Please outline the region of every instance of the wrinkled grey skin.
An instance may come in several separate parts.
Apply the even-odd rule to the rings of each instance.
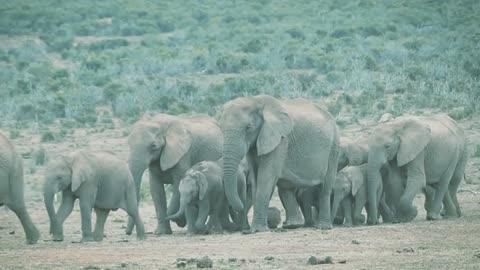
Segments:
[[[286,218],[284,226],[303,224],[303,220],[296,201],[295,189],[301,187],[315,186],[323,183],[323,188],[320,194],[320,206],[319,225],[323,230],[332,228],[330,213],[330,195],[337,171],[338,147],[339,142],[338,129],[332,116],[320,106],[310,101],[301,99],[289,100],[278,100],[268,95],[260,95],[246,98],[240,98],[227,102],[224,106],[221,125],[224,136],[224,180],[227,197],[230,205],[237,210],[242,210],[244,206],[239,197],[235,182],[238,166],[242,158],[246,155],[252,171],[255,175],[256,183],[255,187],[254,216],[251,228],[253,232],[268,230],[267,225],[267,217],[268,205],[276,183],[282,204],[286,211]]]
[[[222,157],[223,138],[222,133],[216,121],[207,115],[186,116],[188,115],[173,116],[165,114],[158,114],[152,119],[138,121],[134,126],[128,140],[130,152],[129,159],[129,166],[135,181],[138,198],[143,173],[148,167],[150,179],[150,189],[156,212],[157,222],[156,235],[172,233],[170,222],[164,218],[175,213],[179,210],[180,199],[178,188],[180,180],[193,165],[204,160],[217,160]],[[174,186],[171,200],[167,208],[165,188],[166,183]],[[180,227],[185,226],[185,218],[182,216],[175,220]],[[131,233],[134,224],[130,219],[127,228],[127,234]]]
[[[428,184],[435,189],[433,200],[427,199],[430,203],[426,203],[427,215],[427,220],[436,220],[441,219],[442,201],[445,208],[445,217],[459,217],[461,213],[456,194],[459,185],[464,176],[465,166],[467,161],[466,136],[464,132],[455,121],[446,115],[437,115],[429,117],[409,116],[399,117],[384,123],[379,124],[372,133],[369,140],[368,171],[368,193],[369,201],[376,201],[381,180],[381,169],[389,163],[390,171],[389,179],[395,177],[398,181],[388,180],[393,185],[399,186],[398,190],[402,190],[401,194],[392,194],[391,200],[396,207],[396,217],[398,222],[408,222],[417,216],[417,210],[412,204],[414,197],[418,194],[425,191]],[[369,204],[368,223],[374,224],[378,223],[377,205]]]
[[[221,233],[226,226],[231,226],[229,219],[229,206],[225,194],[223,184],[223,159],[217,161],[203,161],[195,165],[187,171],[185,176],[181,180],[179,184],[180,200],[180,210],[175,214],[166,218],[168,220],[176,218],[186,213],[187,227],[187,234],[206,233],[211,229],[207,227],[206,221],[209,217],[209,223],[213,232]],[[243,204],[246,198],[246,188],[245,177],[243,171],[239,169],[237,177],[237,186],[241,196]],[[245,211],[238,216],[242,216],[242,224],[243,230],[248,230],[249,228]]]
[[[123,208],[134,221],[136,226],[137,239],[142,240],[146,238],[144,226],[139,214],[134,181],[127,164],[111,153],[106,151],[91,151],[80,150],[58,158],[50,163],[46,170],[44,188],[44,200],[50,221],[50,232],[53,236],[53,241],[63,241],[63,223],[72,211],[76,199],[80,200],[80,206],[82,227],[82,242],[89,241],[103,241],[104,227],[109,211]],[[62,192],[62,200],[57,212],[52,201],[56,192]],[[97,219],[94,231],[92,235],[91,216],[92,208],[95,209]]]
[[[24,185],[23,164],[21,156],[18,153],[13,145],[5,135],[0,132],[0,206],[4,205],[14,212],[19,219],[25,232],[27,244],[36,244],[40,236],[40,234],[35,225],[34,225],[26,208],[24,200]]]
[[[369,202],[367,196],[367,164],[357,166],[349,166],[341,170],[337,175],[337,179],[333,188],[333,194],[332,215],[335,216],[339,208],[340,207],[345,218],[344,226],[349,226],[363,224],[365,220],[365,216],[361,214],[363,209]],[[393,214],[386,204],[384,199],[383,188],[381,188],[379,196],[380,202],[373,202],[381,205],[382,211],[380,211],[384,222],[393,220]]]
[[[354,141],[347,137],[340,137],[340,148],[337,171],[340,171],[348,165],[353,166],[357,166],[367,162],[368,154],[368,143],[365,136],[361,136]],[[318,216],[318,200],[321,189],[321,185],[313,187],[297,189],[296,194],[297,201],[300,206],[304,219],[304,227],[312,227],[316,225],[314,218],[314,216]],[[343,223],[343,212],[340,211],[339,215]],[[334,214],[332,213],[332,219]]]

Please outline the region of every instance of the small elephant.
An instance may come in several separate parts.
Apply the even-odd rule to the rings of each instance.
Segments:
[[[34,225],[26,208],[24,198],[24,181],[22,157],[18,153],[13,145],[4,134],[0,132],[0,206],[4,205],[14,212],[19,219],[25,232],[27,244],[35,244],[41,235],[35,225]]]
[[[332,214],[335,215],[340,207],[344,215],[345,221],[344,225],[349,226],[361,224],[365,223],[365,217],[362,213],[363,208],[369,203],[367,196],[367,164],[357,166],[349,166],[340,171],[337,176],[337,180],[333,188],[333,195]],[[384,198],[383,189],[381,189],[380,202],[381,215],[385,223],[391,221],[393,214],[385,202]]]
[[[279,209],[275,207],[269,207],[268,210],[268,214],[267,221],[269,229],[273,229],[277,228],[281,221],[281,214]]]
[[[211,229],[206,224],[207,218],[209,218],[209,224],[214,232],[222,232],[229,223],[229,206],[226,197],[223,185],[223,159],[216,161],[203,161],[196,164],[186,172],[185,176],[181,179],[179,184],[180,200],[180,210],[175,214],[167,217],[166,220],[174,219],[185,214],[187,222],[187,234],[206,233]],[[237,186],[243,203],[245,203],[246,198],[246,188],[245,177],[242,170],[238,170],[237,177]],[[244,230],[248,230],[249,228],[245,211],[239,214],[242,218],[242,226]]]
[[[146,238],[144,226],[139,214],[134,181],[127,164],[116,157],[113,153],[102,151],[88,152],[84,150],[80,150],[65,156],[61,156],[48,165],[45,176],[44,191],[44,201],[50,220],[50,232],[53,236],[53,241],[63,241],[63,223],[72,211],[76,199],[80,199],[80,204],[82,227],[82,241],[102,241],[104,236],[104,225],[110,210],[124,209],[136,224],[137,239],[142,240]],[[54,194],[62,190],[62,200],[57,213],[53,204]],[[93,235],[91,225],[91,216],[92,208],[95,209],[97,219]]]

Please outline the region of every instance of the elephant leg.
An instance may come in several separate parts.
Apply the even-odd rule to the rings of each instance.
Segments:
[[[448,189],[443,199],[443,209],[441,214],[443,218],[447,219],[452,218],[458,218],[456,208],[453,202],[451,195],[451,194]]]
[[[197,220],[198,212],[198,208],[192,205],[188,205],[186,208],[185,217],[186,215],[187,227],[187,235],[190,235],[188,236],[195,234],[197,231],[195,227],[195,224]]]
[[[413,201],[416,195],[422,192],[425,188],[427,183],[424,168],[424,153],[418,156],[414,160],[409,163],[407,170],[407,176],[406,185],[403,193],[400,199],[398,209],[398,222],[407,222],[412,220],[416,217],[418,212],[416,207],[413,205]]]
[[[323,185],[321,189],[319,194],[319,198],[317,206],[319,211],[318,219],[318,223],[317,227],[323,230],[327,230],[332,229],[331,204],[331,197],[333,186],[336,180],[337,169],[338,163],[337,163],[339,152],[338,154],[338,149],[332,149],[330,153],[329,161],[328,166]]]
[[[40,234],[38,230],[33,223],[28,213],[25,205],[23,202],[19,203],[14,202],[16,203],[6,204],[7,207],[14,212],[20,221],[24,230],[26,237],[27,244],[36,244],[40,236]]]
[[[135,198],[135,193],[132,191],[128,191],[126,202],[127,206],[125,210],[128,214],[130,219],[131,218],[132,218],[135,224],[136,232],[137,236],[137,240],[144,240],[146,239],[146,235],[145,231],[144,224],[140,216],[138,206],[137,200]]]
[[[336,225],[342,225],[344,222],[344,212],[343,207],[339,207],[339,209],[338,209],[335,217],[334,218],[333,223]]]
[[[206,230],[206,225],[205,225],[210,213],[211,208],[209,199],[205,197],[205,199],[199,202],[198,211],[198,215],[196,220],[195,225],[196,230],[202,233],[204,233],[208,230]],[[213,223],[212,223],[212,225],[218,225]],[[218,220],[215,221],[218,222]]]
[[[465,165],[466,161],[466,157],[463,157],[465,158],[461,159],[455,171],[450,184],[449,185],[449,193],[456,210],[456,213],[457,217],[461,217],[462,213],[460,207],[457,197],[457,191],[459,186],[461,182],[464,178]]]
[[[93,233],[93,237],[94,241],[102,241],[104,236],[104,228],[106,220],[110,211],[111,210],[106,209],[103,209],[95,208],[96,217],[96,221],[95,228]]]
[[[93,241],[92,227],[91,222],[92,224],[91,215],[93,206],[91,201],[86,199],[81,198],[80,201],[81,220],[82,226],[81,224],[82,234],[82,242],[86,242]]]
[[[385,195],[385,193],[384,193],[381,198],[379,208],[380,214],[382,218],[383,223],[392,223],[394,220],[394,214],[386,202]]]
[[[293,229],[302,227],[304,223],[300,213],[298,203],[295,195],[295,191],[291,189],[284,188],[279,185],[278,188],[278,193],[282,204],[286,212],[286,219],[283,224],[283,228],[289,229]]]
[[[176,181],[175,183],[170,201],[168,205],[167,212],[167,216],[173,215],[174,214],[178,212],[180,203],[180,193],[178,189],[179,183],[179,181]],[[185,227],[186,224],[186,220],[184,215],[183,214],[180,218],[172,220],[177,224],[177,226],[181,228]],[[182,176],[178,178],[184,177]]]
[[[355,202],[353,203],[354,207],[353,216],[353,224],[355,225],[359,225],[363,224],[365,220],[365,216],[362,213],[363,208],[366,206],[367,202],[367,198],[365,197],[360,196],[359,198],[358,195],[355,199]]]
[[[450,182],[453,176],[454,170],[449,170],[447,169],[445,174],[440,178],[438,183],[436,189],[432,204],[432,208],[428,211],[427,212],[427,220],[440,220],[442,219],[441,214],[442,207],[444,199],[448,190]]]
[[[73,209],[75,199],[70,191],[66,191],[62,192],[62,201],[56,214],[56,222],[50,226],[50,233],[53,234],[53,241],[63,241],[64,238],[63,233],[63,224],[66,219],[71,213]]]
[[[155,235],[172,234],[172,232],[169,221],[165,221],[166,216],[167,212],[166,199],[166,195],[164,186],[159,180],[155,179],[150,179],[150,189],[152,198],[156,212],[157,220],[157,227],[155,231]]]
[[[349,227],[351,227],[353,224],[354,219],[353,218],[352,206],[352,202],[351,198],[347,196],[347,197],[343,199],[341,203],[341,207],[343,210],[344,215],[345,219],[344,226]]]
[[[425,192],[425,198],[424,207],[427,212],[431,211],[431,210],[433,206],[433,200],[435,196],[435,188],[429,185],[426,185]]]

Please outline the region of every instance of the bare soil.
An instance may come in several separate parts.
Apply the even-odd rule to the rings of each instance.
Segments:
[[[39,243],[35,245],[26,245],[21,225],[12,212],[0,209],[0,269],[169,269],[177,267],[177,259],[199,259],[206,256],[213,260],[213,269],[425,269],[480,269],[480,187],[478,183],[480,158],[472,157],[469,161],[466,176],[471,184],[463,183],[458,194],[464,217],[455,220],[426,221],[422,194],[414,200],[420,213],[413,222],[405,224],[384,224],[376,226],[362,226],[350,228],[338,227],[328,231],[313,229],[279,230],[249,235],[237,233],[186,237],[184,228],[174,228],[173,235],[156,237],[152,233],[156,226],[154,208],[150,201],[141,202],[141,213],[149,235],[147,241],[137,241],[134,236],[125,236],[126,214],[120,210],[110,214],[105,228],[106,238],[101,243],[79,243],[81,235],[78,204],[64,225],[65,241],[60,243],[52,242],[48,233],[49,223],[41,195],[44,166],[34,166],[31,159],[25,159],[26,199],[30,213],[42,234]],[[40,134],[36,133],[34,128],[21,131],[22,136],[13,141],[25,156],[42,145],[47,151],[49,158],[61,153],[84,147],[113,150],[123,158],[127,156],[126,134],[128,130],[115,121],[116,129],[93,128],[76,130],[59,143],[40,143]],[[480,139],[480,123],[473,120],[461,121],[469,135],[472,156]],[[312,255],[321,260],[328,256],[332,258],[333,264],[307,265],[307,260]],[[275,197],[271,204],[282,209],[279,200]],[[185,264],[187,269],[197,267],[195,261]],[[349,132],[355,134],[359,127],[349,127]]]

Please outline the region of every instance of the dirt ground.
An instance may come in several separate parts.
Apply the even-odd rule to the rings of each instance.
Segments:
[[[460,188],[459,199],[464,215],[460,219],[430,222],[425,220],[425,212],[423,208],[423,195],[419,195],[415,201],[420,213],[413,222],[406,224],[384,224],[376,226],[362,226],[350,228],[338,227],[328,231],[312,229],[280,230],[250,235],[230,234],[186,237],[184,228],[174,228],[174,235],[156,237],[152,233],[156,226],[153,204],[148,201],[141,202],[141,214],[149,233],[147,241],[137,241],[134,236],[125,236],[126,214],[121,211],[111,212],[105,228],[106,237],[102,243],[79,243],[81,235],[78,202],[73,212],[64,224],[65,241],[60,243],[52,242],[48,232],[49,221],[41,196],[42,177],[44,166],[33,166],[30,159],[25,159],[26,199],[32,218],[41,232],[41,238],[37,245],[26,245],[22,228],[12,212],[0,208],[0,269],[169,269],[177,267],[176,262],[178,258],[195,259],[208,255],[213,261],[213,269],[425,269],[480,269],[480,197],[479,172],[480,158],[472,157],[469,162],[466,177],[476,185],[463,183]],[[126,136],[128,130],[115,121],[116,129],[91,128],[87,129],[76,129],[60,143],[40,143],[40,135],[33,128],[23,132],[14,142],[20,152],[24,154],[37,150],[42,144],[51,158],[60,153],[83,147],[113,150],[125,159],[127,154]],[[472,156],[480,140],[480,123],[469,120],[461,122],[469,134]],[[334,264],[306,265],[310,255],[322,259],[330,255]],[[358,127],[350,127],[346,132],[357,133]],[[277,197],[270,204],[281,208]],[[186,265],[187,269],[197,267],[195,262]]]

